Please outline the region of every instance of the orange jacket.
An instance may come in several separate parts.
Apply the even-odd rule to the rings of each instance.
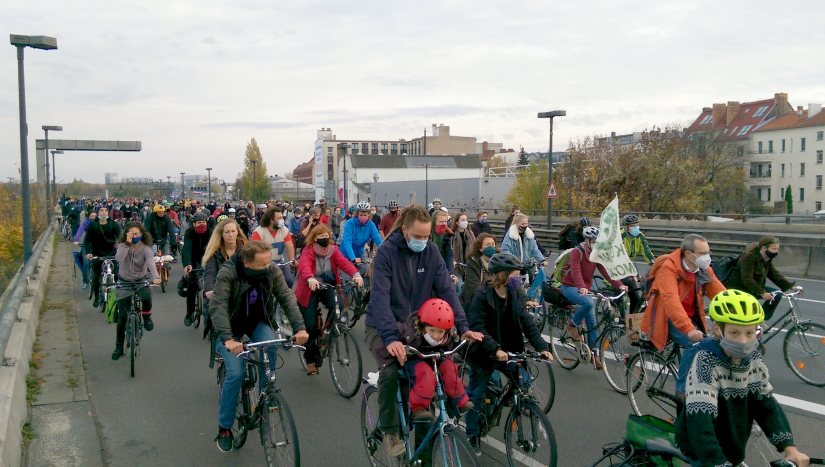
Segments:
[[[653,282],[647,296],[648,302],[641,325],[641,331],[648,335],[656,348],[660,350],[664,348],[668,340],[668,320],[674,323],[677,328],[686,334],[695,328],[693,323],[683,308],[681,297],[685,297],[690,293],[696,293],[695,307],[702,327],[700,330],[707,333],[704,327],[706,321],[704,309],[704,297],[713,298],[716,294],[725,290],[724,285],[718,280],[710,267],[707,270],[707,277],[701,280],[702,272],[695,275],[688,275],[684,268],[682,261],[681,250],[678,249],[671,253],[658,257],[655,261],[650,273],[650,278]]]

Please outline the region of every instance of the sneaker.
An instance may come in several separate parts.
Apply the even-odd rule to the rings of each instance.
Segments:
[[[472,401],[468,399],[467,401],[460,405],[459,406],[459,411],[461,415],[465,415],[465,414],[474,409],[474,405]]]
[[[116,346],[116,347],[111,356],[112,360],[119,360],[124,354],[123,347],[121,346]]]
[[[317,375],[319,372],[316,364],[312,363],[307,363],[306,366],[306,373],[308,376]]]
[[[472,435],[468,437],[469,442],[476,456],[481,456],[480,439],[481,438],[477,435]]]
[[[144,327],[146,331],[152,331],[154,327],[153,321],[150,315],[144,315],[143,319],[144,323]]]
[[[184,319],[184,325],[187,326],[187,327],[192,325],[193,321],[193,319],[192,314],[186,314],[185,318]]]
[[[404,454],[405,450],[405,446],[404,442],[400,439],[398,435],[394,433],[390,434],[385,434],[383,441],[384,446],[387,453],[390,457],[398,457]]]
[[[427,409],[423,408],[418,409],[414,410],[412,416],[414,421],[430,422],[434,422],[434,417],[432,413]]]
[[[577,327],[571,323],[570,322],[567,326],[567,330],[570,337],[573,341],[580,342],[583,340],[579,331]]]
[[[227,429],[220,428],[218,435],[215,439],[218,449],[224,453],[229,452],[232,450],[234,440],[231,430]]]

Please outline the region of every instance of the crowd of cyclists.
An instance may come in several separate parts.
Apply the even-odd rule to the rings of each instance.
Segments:
[[[226,374],[221,391],[216,444],[223,453],[232,450],[232,427],[243,375],[242,360],[233,357],[244,351],[243,337],[259,341],[273,339],[284,318],[290,325],[295,343],[307,346],[304,355],[307,376],[318,375],[318,313],[330,309],[344,279],[369,290],[364,335],[378,370],[378,396],[383,447],[390,457],[404,454],[396,405],[399,369],[406,368],[412,387],[409,402],[414,420],[433,420],[430,404],[436,390],[431,367],[408,358],[410,344],[423,352],[454,347],[459,339],[468,341],[469,385],[465,388],[451,359],[439,363],[445,388],[465,420],[465,432],[475,452],[480,454],[478,415],[493,371],[513,371],[507,357],[530,346],[550,362],[555,358],[527,308],[537,305],[524,292],[535,268],[549,267],[549,248],[541,246],[527,216],[514,206],[500,236],[494,236],[487,212],[452,212],[436,197],[427,208],[390,201],[383,212],[363,201],[344,209],[328,205],[324,199],[298,206],[285,201],[222,203],[137,199],[64,199],[54,208],[71,229],[84,290],[89,289],[93,307],[100,305],[100,261],[114,256],[119,283],[160,282],[154,259],[157,254],[178,256],[183,275],[177,290],[186,299],[183,325],[192,326],[197,294],[206,296],[209,327],[218,338],[210,344],[224,358]],[[559,267],[560,284],[546,283],[546,294],[575,309],[567,326],[571,336],[597,350],[594,332],[578,333],[583,321],[589,329],[596,325],[592,292],[596,271],[614,288],[629,293],[628,314],[643,312],[640,331],[661,351],[670,340],[687,350],[679,369],[686,377],[683,406],[676,427],[680,449],[699,465],[741,465],[751,423],[756,420],[786,459],[807,466],[807,457],[795,448],[789,424],[773,396],[766,367],[756,347],[756,326],[771,316],[778,302],[773,292],[795,287],[772,265],[780,250],[780,240],[768,236],[749,246],[732,267],[726,286],[713,274],[709,241],[695,233],[685,236],[679,249],[655,258],[636,214],[623,217],[623,242],[630,259],[653,265],[647,277],[610,278],[603,266],[589,259],[600,230],[588,217],[579,218],[560,230],[559,253],[567,258]],[[128,296],[119,290],[116,342],[111,359],[118,360],[122,355]],[[148,287],[140,291],[145,331],[153,331],[152,302]],[[591,362],[598,370],[604,357],[595,351]],[[275,349],[268,349],[270,365],[275,365]],[[769,278],[779,289],[765,286]],[[711,303],[706,317],[705,299]]]

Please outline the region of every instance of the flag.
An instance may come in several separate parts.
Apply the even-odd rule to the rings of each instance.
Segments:
[[[611,279],[617,280],[637,275],[638,273],[634,264],[630,259],[626,251],[622,240],[619,213],[618,197],[615,198],[602,213],[600,219],[600,232],[589,258],[591,262],[603,265]]]

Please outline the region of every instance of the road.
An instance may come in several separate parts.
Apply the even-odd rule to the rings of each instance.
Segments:
[[[79,307],[78,323],[88,389],[99,431],[105,465],[128,465],[210,466],[260,465],[264,454],[255,431],[241,450],[225,454],[218,451],[215,445],[218,394],[214,371],[207,367],[207,343],[201,339],[201,329],[185,328],[182,323],[185,310],[184,300],[171,289],[165,294],[153,288],[155,330],[145,335],[135,378],[128,377],[128,358],[115,362],[109,358],[114,346],[115,325],[106,325],[102,315],[87,305]],[[361,394],[350,400],[341,399],[333,387],[326,366],[316,377],[307,377],[300,368],[296,351],[281,352],[285,364],[278,372],[280,386],[297,420],[303,466],[367,466],[359,429]],[[626,397],[612,391],[600,373],[583,366],[569,372],[556,366],[557,398],[550,415],[557,437],[560,465],[585,465],[599,458],[602,444],[619,440],[623,436],[629,405]],[[768,359],[777,393],[809,402],[819,414],[789,407],[788,412],[799,445],[813,455],[823,456],[822,434],[825,430],[825,389],[809,386],[796,379],[779,359],[780,345],[776,341],[769,344]],[[492,442],[483,447],[483,465],[501,465],[501,455]],[[803,283],[812,297],[825,298],[823,283]],[[371,370],[375,365],[362,343],[365,367]],[[75,297],[79,302],[88,303],[80,290],[78,277]],[[172,285],[180,276],[180,266],[173,266]],[[360,344],[363,336],[363,324],[358,324],[355,330]],[[820,310],[818,317],[825,322]]]

